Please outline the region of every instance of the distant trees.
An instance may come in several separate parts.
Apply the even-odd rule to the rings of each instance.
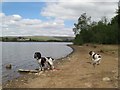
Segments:
[[[92,21],[94,22],[91,22],[91,17],[87,17],[86,13],[84,13],[79,17],[78,22],[74,24],[75,28],[74,26],[73,30],[76,36],[74,40],[74,44],[80,45],[86,43],[91,43],[106,44],[117,44],[120,39],[118,39],[119,34],[118,36],[118,34],[120,29],[120,24],[117,23],[120,23],[120,6],[119,8],[116,16],[112,18],[110,22],[108,22],[106,17],[103,17],[100,21],[96,22]]]
[[[83,42],[85,38],[87,40],[86,38],[89,37],[89,35],[87,35],[87,37],[84,35],[89,32],[86,31],[89,29],[90,25],[89,26],[91,17],[87,17],[86,13],[84,13],[79,17],[78,21],[79,22],[74,24],[75,28],[73,28],[74,33],[76,36],[74,42],[74,44],[81,44],[85,42]],[[81,33],[81,34],[80,35],[80,33]]]

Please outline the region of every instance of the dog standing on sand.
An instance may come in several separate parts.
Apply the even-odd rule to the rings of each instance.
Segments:
[[[99,65],[101,61],[101,55],[94,52],[95,51],[90,51],[89,54],[91,57],[93,66],[95,67],[95,65]]]
[[[54,59],[50,57],[41,57],[41,53],[39,52],[35,52],[34,57],[38,62],[38,63],[40,67],[39,67],[41,71],[45,70],[45,68],[49,69],[48,68],[49,65],[50,69],[54,69],[54,67],[53,63]]]

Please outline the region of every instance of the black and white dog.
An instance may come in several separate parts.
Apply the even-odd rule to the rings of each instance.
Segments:
[[[89,54],[91,57],[93,66],[95,67],[96,64],[99,65],[101,61],[101,55],[96,53],[92,51],[90,51]]]
[[[41,53],[39,52],[35,52],[34,57],[38,62],[38,63],[40,67],[41,72],[42,71],[46,69],[45,68],[49,69],[48,68],[49,65],[50,69],[54,69],[54,67],[53,63],[54,59],[50,57],[41,57]]]

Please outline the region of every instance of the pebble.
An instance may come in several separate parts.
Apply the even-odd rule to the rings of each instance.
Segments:
[[[92,84],[88,82],[89,83],[85,83],[85,87],[86,86],[89,88],[93,87],[92,86]]]
[[[39,75],[39,73],[35,73],[35,75]]]
[[[25,80],[20,80],[23,82]]]
[[[112,70],[112,73],[116,73],[116,70]]]
[[[105,77],[104,76],[103,81],[109,81],[112,80],[108,77]]]
[[[17,79],[16,81],[18,81]]]

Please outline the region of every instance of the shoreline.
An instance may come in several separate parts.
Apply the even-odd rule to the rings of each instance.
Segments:
[[[14,80],[7,83],[5,84],[7,85],[3,85],[3,88],[114,88],[118,87],[117,81],[119,80],[116,78],[115,78],[118,72],[117,70],[118,62],[116,59],[117,57],[117,51],[114,51],[115,52],[114,54],[112,50],[117,47],[113,46],[98,45],[95,47],[88,45],[78,46],[74,45],[70,45],[71,48],[73,48],[73,52],[72,52],[68,55],[65,57],[58,60],[56,60],[55,65],[56,68],[60,70],[50,71],[52,70],[41,73],[32,73],[34,74],[29,73],[29,74],[19,78],[17,78]],[[102,61],[102,64],[93,69],[93,66],[89,63],[88,52],[90,50],[94,50],[98,52],[105,49],[106,50],[107,47],[108,49],[108,51],[104,51],[105,52],[100,53],[103,57],[104,61]],[[103,77],[104,78],[107,77],[111,80],[109,81],[103,81]],[[41,82],[42,80],[42,84]]]
[[[66,46],[70,47],[72,50],[73,51],[64,57],[62,57],[58,59],[57,58],[55,62],[66,58],[73,54],[75,51],[75,50],[72,46],[74,45],[71,44],[67,44]]]
[[[7,80],[7,81],[3,83],[2,81],[2,84],[3,86],[11,82],[13,82],[17,79],[21,79],[26,78],[31,76],[26,76],[30,74],[28,73],[20,73],[23,74],[18,77],[14,78],[10,80]],[[73,51],[64,57],[62,57],[60,58],[55,60],[54,65],[55,63],[55,66],[60,62],[66,58],[70,56],[74,53],[74,49],[71,44],[67,44],[66,46],[70,47],[72,50]],[[33,74],[34,76],[34,73],[29,73],[32,75]],[[19,72],[18,71],[18,73],[19,73]]]

